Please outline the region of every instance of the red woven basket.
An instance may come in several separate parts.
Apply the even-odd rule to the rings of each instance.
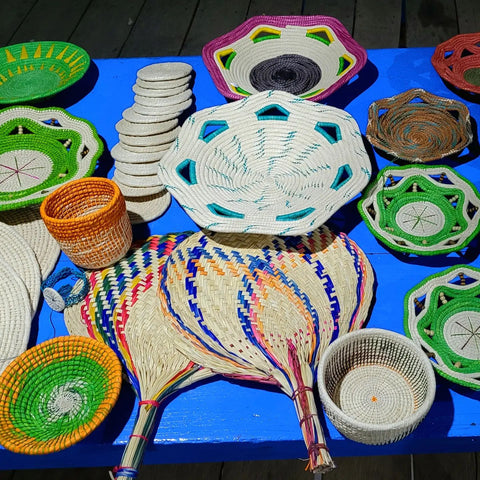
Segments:
[[[440,77],[452,85],[462,90],[476,94],[480,94],[480,32],[457,35],[437,46],[431,59],[432,64]]]
[[[132,238],[132,229],[126,209],[125,200],[118,186],[111,180],[99,177],[90,177],[72,181],[67,183],[53,192],[45,198],[41,205],[40,211],[44,222],[51,235],[55,238],[66,255],[78,266],[89,269],[97,269],[107,267],[122,258],[131,246]]]

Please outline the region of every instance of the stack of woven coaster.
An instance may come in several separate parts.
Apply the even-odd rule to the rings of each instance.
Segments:
[[[148,65],[137,72],[137,78],[133,88],[135,95],[133,105],[122,112],[122,119],[114,126],[119,134],[119,142],[111,149],[111,154],[115,161],[115,168],[113,179],[119,186],[125,198],[131,222],[136,223],[146,222],[162,215],[169,206],[171,199],[170,193],[166,191],[157,174],[159,162],[175,140],[180,130],[179,119],[182,113],[192,105],[191,75],[192,69],[191,65],[181,62],[167,62]]]

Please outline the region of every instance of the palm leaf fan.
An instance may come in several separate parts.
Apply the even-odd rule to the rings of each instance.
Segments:
[[[317,415],[312,389],[314,374],[321,353],[334,337],[336,331],[347,331],[359,317],[358,326],[363,322],[370,302],[373,273],[363,253],[352,245],[350,254],[343,241],[323,227],[313,235],[314,241],[306,236],[292,238],[290,250],[280,248],[282,241],[276,236],[210,234],[200,232],[189,237],[170,256],[162,273],[159,291],[162,309],[182,335],[177,337],[180,349],[194,361],[224,375],[275,383],[293,399],[309,454],[311,471],[327,471],[333,467]],[[322,262],[342,268],[346,281],[337,288]],[[354,303],[349,309],[339,301]],[[323,248],[315,249],[315,238]],[[348,288],[338,296],[336,292]],[[347,313],[342,315],[342,307]]]
[[[165,260],[175,246],[189,235],[185,233],[150,237],[143,245],[134,249],[130,256],[103,270],[89,272],[90,290],[83,301],[65,310],[65,321],[70,334],[89,336],[103,341],[115,351],[121,360],[139,400],[138,412],[133,431],[124,451],[120,465],[114,469],[116,478],[135,478],[156,421],[159,406],[169,395],[201,379],[209,377],[212,373],[189,360],[176,349],[171,337],[176,334],[159,310],[156,290]]]

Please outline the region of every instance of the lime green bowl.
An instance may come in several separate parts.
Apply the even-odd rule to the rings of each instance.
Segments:
[[[75,45],[66,42],[40,41],[12,45],[0,48],[0,104],[14,104],[34,101],[49,97],[65,89],[81,79],[88,69],[90,64],[90,58],[86,51]]]

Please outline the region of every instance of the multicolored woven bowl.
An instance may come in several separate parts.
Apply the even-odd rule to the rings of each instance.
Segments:
[[[102,343],[85,337],[70,336],[53,338],[26,351],[7,367],[0,377],[0,443],[7,449],[17,453],[28,454],[46,454],[64,449],[80,441],[92,432],[105,418],[115,403],[119,394],[121,385],[121,364],[113,351]]]
[[[42,41],[40,42],[31,42],[7,46],[0,49],[0,104],[12,104],[30,102],[49,97],[65,89],[81,79],[88,69],[90,64],[90,58],[86,51],[75,45],[66,42],[54,41]]]
[[[264,90],[281,90],[314,101],[325,98],[354,77],[366,65],[367,53],[350,35],[344,26],[335,18],[321,15],[309,16],[273,16],[263,15],[250,18],[232,31],[207,43],[202,50],[202,57],[219,91],[226,97],[233,99],[239,99]]]

